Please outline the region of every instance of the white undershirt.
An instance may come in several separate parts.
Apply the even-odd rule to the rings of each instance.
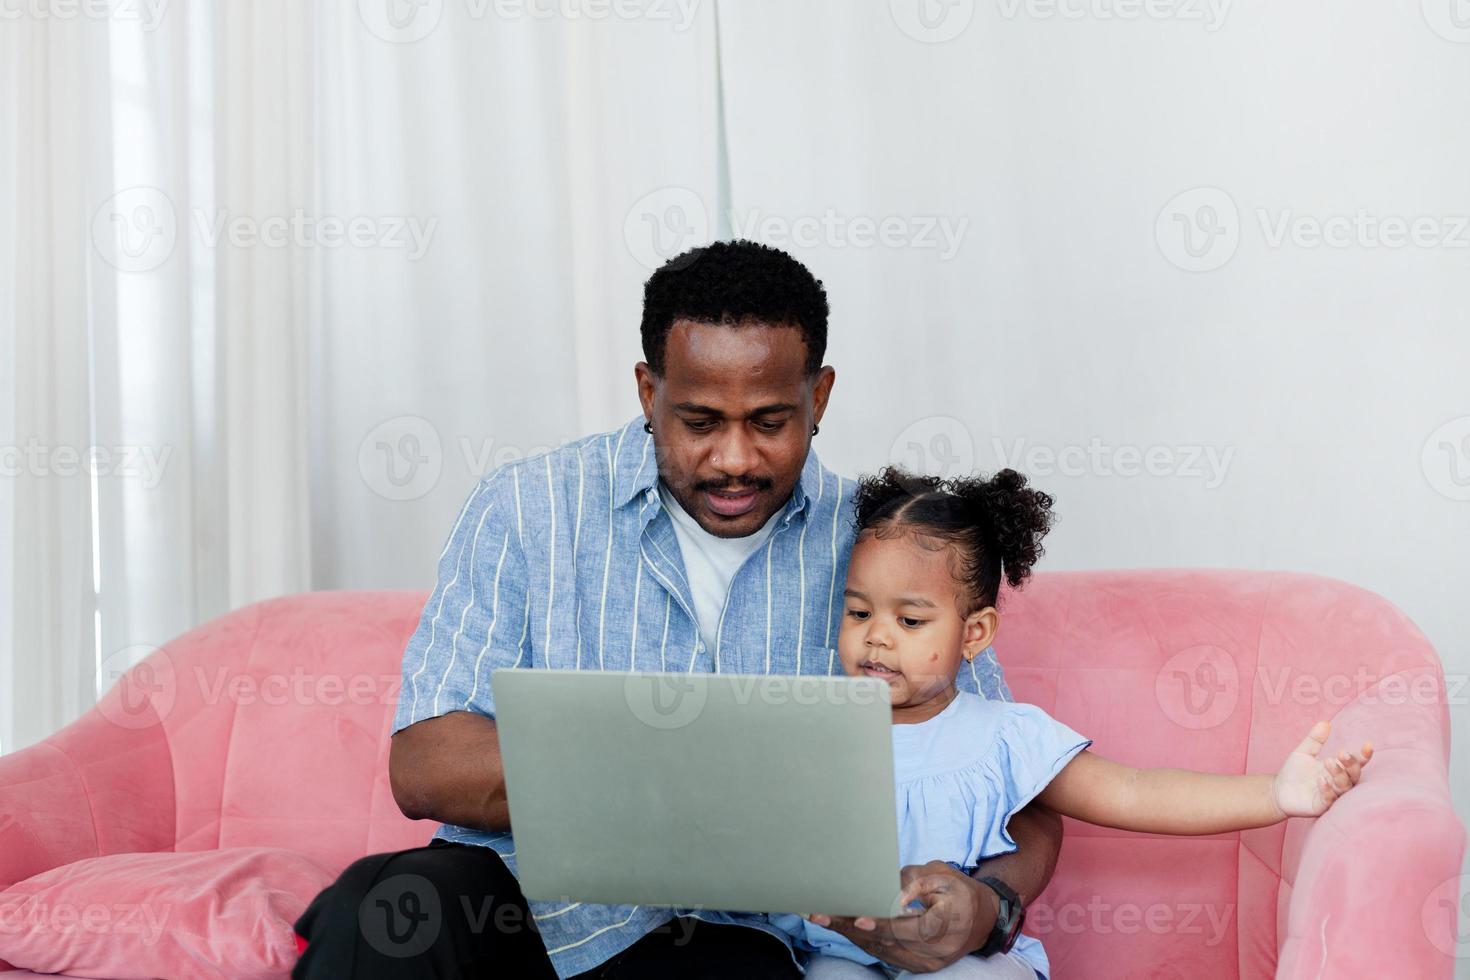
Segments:
[[[781,512],[777,511],[760,529],[744,537],[725,538],[710,534],[685,510],[659,479],[658,491],[662,501],[672,520],[691,590],[698,627],[706,648],[716,650],[719,623],[732,578],[748,557],[762,546],[770,535]]]

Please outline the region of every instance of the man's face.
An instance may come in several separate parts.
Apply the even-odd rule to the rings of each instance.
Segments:
[[[645,416],[651,420],[659,474],[679,504],[707,531],[719,537],[741,537],[755,532],[786,503],[796,485],[809,450],[811,430],[825,410],[835,372],[826,366],[812,379],[805,376],[806,347],[799,328],[750,322],[737,327],[677,320],[667,338],[664,376],[660,379],[641,361],[635,369]]]

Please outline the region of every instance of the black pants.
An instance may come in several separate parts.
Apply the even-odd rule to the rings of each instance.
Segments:
[[[354,863],[310,904],[294,928],[309,944],[292,974],[295,980],[496,977],[555,980],[555,974],[516,880],[492,849],[435,840],[427,847],[366,857]],[[711,980],[792,980],[800,975],[782,942],[755,929],[680,919],[649,934],[611,960],[581,976],[617,980],[640,978],[707,978]]]

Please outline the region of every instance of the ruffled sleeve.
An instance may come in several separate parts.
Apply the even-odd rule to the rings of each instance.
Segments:
[[[1050,716],[1040,708],[1027,704],[1005,704],[1006,715],[998,728],[996,746],[984,761],[997,803],[987,811],[974,812],[976,854],[971,855],[969,865],[989,857],[1014,851],[1018,847],[1006,828],[1010,818],[1034,799],[1075,756],[1090,745],[1091,741]]]
[[[925,731],[922,725],[903,735],[896,762],[899,771],[912,773],[897,780],[901,859],[905,865],[940,860],[971,868],[986,858],[1016,850],[1016,844],[1005,828],[1011,817],[1035,798],[1074,756],[1092,743],[1033,705],[997,702],[961,695],[964,700]]]

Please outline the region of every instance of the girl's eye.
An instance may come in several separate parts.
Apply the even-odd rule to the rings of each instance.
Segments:
[[[900,617],[900,622],[907,627],[912,628],[916,628],[924,624],[925,621],[920,620],[910,617]]]
[[[854,610],[848,610],[848,616],[854,619],[861,620],[866,618],[868,614],[866,611],[853,609]]]

